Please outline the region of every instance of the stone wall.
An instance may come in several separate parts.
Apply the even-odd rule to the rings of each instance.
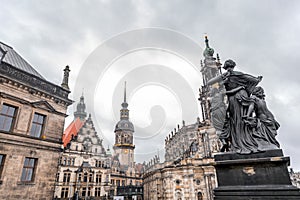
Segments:
[[[0,199],[29,199],[52,199],[54,194],[55,179],[58,165],[58,160],[62,145],[61,139],[63,131],[67,107],[70,103],[69,99],[61,99],[58,102],[58,97],[47,92],[34,88],[29,84],[22,83],[1,74],[0,77],[0,111],[4,103],[10,105],[17,107],[16,115],[11,131],[4,131],[0,130],[0,154],[5,155],[2,172],[0,175]],[[44,115],[45,119],[41,136],[35,137],[30,136],[30,130],[32,125],[33,117],[35,112]],[[21,178],[25,157],[36,159],[32,181],[22,182]]]
[[[187,199],[212,200],[212,191],[216,186],[215,171],[212,165],[213,161],[212,159],[186,159],[175,165],[169,165],[152,171],[144,174],[143,185],[144,183],[144,200],[157,200],[161,199],[166,200]]]

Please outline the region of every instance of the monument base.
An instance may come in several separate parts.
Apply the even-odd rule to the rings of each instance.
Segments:
[[[287,167],[289,164],[289,157],[284,157],[281,149],[277,150],[272,150],[246,155],[234,153],[223,153],[215,155],[215,165],[218,183],[218,187],[214,191],[214,200],[253,200],[294,199],[300,199],[300,190],[291,184],[291,182]]]

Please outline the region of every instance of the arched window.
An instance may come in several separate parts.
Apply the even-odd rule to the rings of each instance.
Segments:
[[[81,182],[82,174],[80,172],[78,175],[78,182]]]
[[[67,183],[70,182],[71,173],[69,172],[65,172],[64,171],[63,182]]]
[[[98,173],[96,175],[96,183],[101,183],[101,175],[102,174]]]
[[[88,173],[84,173],[83,182],[87,182],[88,178]]]
[[[175,194],[175,199],[178,200],[182,200],[182,195],[180,191],[177,191]]]
[[[89,175],[89,182],[93,182],[93,174],[91,172]]]
[[[201,192],[198,192],[197,195],[197,199],[199,200],[203,200],[203,197]]]

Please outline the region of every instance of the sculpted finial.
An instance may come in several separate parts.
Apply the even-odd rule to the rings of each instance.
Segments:
[[[69,73],[71,70],[70,71],[68,64],[63,71],[64,71],[63,81],[62,82],[61,86],[66,89],[69,90],[68,82],[69,80]]]

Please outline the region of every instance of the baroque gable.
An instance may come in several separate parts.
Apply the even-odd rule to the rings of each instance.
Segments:
[[[72,150],[86,152],[86,153],[90,153],[106,155],[106,153],[102,143],[103,140],[99,138],[95,129],[92,121],[90,117],[86,120],[85,120],[83,125],[80,129],[77,135],[72,138],[70,142],[69,148]]]

